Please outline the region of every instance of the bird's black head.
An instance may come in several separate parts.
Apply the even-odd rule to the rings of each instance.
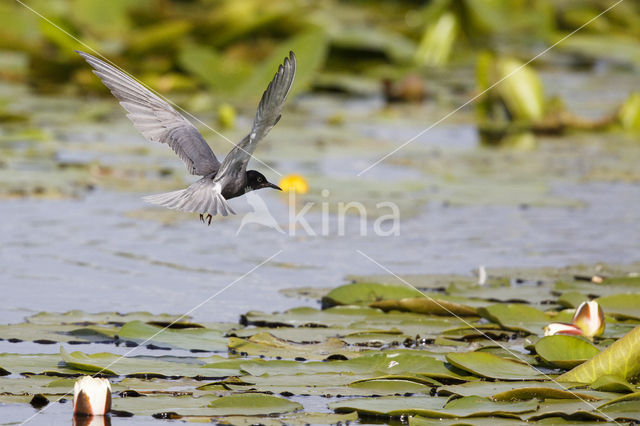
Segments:
[[[282,189],[278,186],[274,184],[267,181],[266,177],[259,172],[254,170],[250,170],[246,172],[247,178],[247,188],[250,188],[250,190],[255,190],[268,187],[276,189],[281,191]]]

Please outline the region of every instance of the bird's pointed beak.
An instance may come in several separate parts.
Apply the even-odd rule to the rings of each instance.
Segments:
[[[268,182],[267,185],[268,187],[279,190],[280,191],[282,191],[282,189],[278,186],[272,183]]]

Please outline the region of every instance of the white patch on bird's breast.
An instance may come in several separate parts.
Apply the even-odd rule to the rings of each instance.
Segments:
[[[253,191],[253,188],[249,187],[251,186],[246,186],[244,190],[244,192],[245,194],[249,192]]]

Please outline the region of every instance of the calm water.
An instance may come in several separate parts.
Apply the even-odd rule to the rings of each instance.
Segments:
[[[57,141],[53,146],[58,161],[102,164],[165,165],[176,172],[176,182],[158,190],[158,184],[138,189],[135,176],[129,176],[132,188],[107,186],[100,176],[92,178],[97,188],[70,199],[11,198],[0,201],[0,264],[4,307],[0,312],[0,323],[20,322],[24,317],[42,311],[145,311],[177,314],[190,312],[196,321],[235,321],[247,310],[281,310],[304,303],[317,304],[283,297],[278,290],[300,286],[332,287],[343,283],[347,274],[385,273],[381,268],[363,256],[359,250],[396,273],[470,273],[475,267],[550,266],[600,262],[626,263],[640,260],[640,185],[633,175],[602,177],[601,164],[633,170],[640,149],[632,137],[616,135],[596,136],[569,135],[559,139],[538,140],[538,149],[529,152],[480,149],[471,121],[472,111],[465,111],[424,135],[394,157],[358,178],[356,173],[448,112],[450,105],[406,107],[386,111],[378,100],[356,101],[321,97],[298,100],[296,111],[285,117],[256,155],[284,174],[296,173],[311,177],[312,194],[300,200],[321,202],[320,189],[329,188],[333,195],[326,199],[331,212],[338,201],[396,201],[400,207],[400,227],[398,236],[375,236],[371,230],[376,211],[367,224],[367,236],[359,235],[359,218],[352,216],[345,219],[346,236],[338,235],[336,214],[323,215],[319,207],[304,216],[317,235],[280,233],[267,227],[249,223],[236,235],[244,214],[252,210],[243,198],[231,203],[239,214],[206,227],[191,215],[168,215],[140,201],[142,195],[181,187],[190,181],[179,162],[166,147],[145,143],[116,111],[99,123],[78,124],[62,118],[79,104],[39,99],[40,111],[34,126],[44,125]],[[589,99],[608,93],[601,103],[584,103],[581,95],[568,104],[580,105],[580,112],[596,116],[623,98],[627,87],[598,89],[599,75],[580,75],[570,80],[575,89],[594,83]],[[286,229],[290,219],[287,199],[274,191],[261,191],[261,197],[278,225]],[[36,155],[35,161],[18,156],[3,173],[24,172],[27,163],[41,174],[48,157]],[[59,405],[32,424],[48,424],[67,418],[67,407]],[[3,408],[3,421],[19,421],[34,411],[30,407]],[[331,128],[322,120],[335,111],[345,115],[345,125]],[[561,76],[547,75],[548,85],[566,89]],[[514,161],[523,161],[523,172],[514,179],[509,171]],[[230,146],[219,139],[211,139],[216,152],[226,152]],[[232,134],[235,140],[249,121],[246,117]],[[277,175],[254,162],[254,166],[276,181]],[[486,159],[496,157],[496,164],[480,167]],[[322,233],[323,220],[329,220],[328,232]],[[56,176],[56,168],[41,176]],[[526,173],[528,162],[538,166]],[[275,255],[271,261],[252,269]]]

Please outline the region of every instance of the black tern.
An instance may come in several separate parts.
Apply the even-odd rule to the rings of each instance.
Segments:
[[[286,58],[263,94],[259,103],[251,131],[230,151],[221,163],[194,125],[165,101],[121,71],[87,53],[76,51],[92,66],[93,71],[109,89],[126,111],[135,128],[149,141],[168,144],[185,163],[189,172],[202,178],[185,189],[143,197],[145,201],[172,209],[200,213],[201,221],[205,222],[205,214],[210,226],[213,215],[236,214],[226,201],[251,191],[263,188],[281,189],[266,179],[259,171],[245,170],[257,144],[278,122],[296,73],[296,58],[293,52]]]

